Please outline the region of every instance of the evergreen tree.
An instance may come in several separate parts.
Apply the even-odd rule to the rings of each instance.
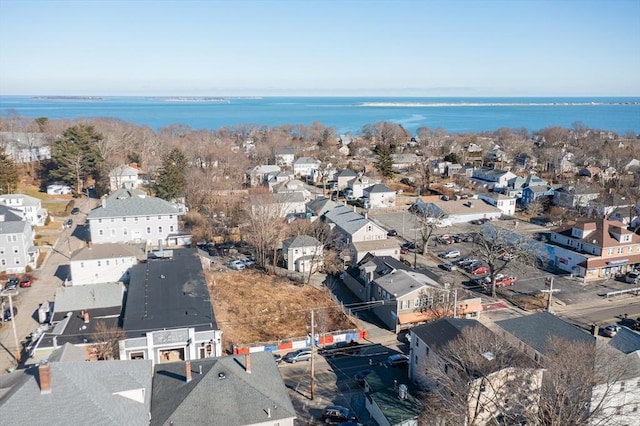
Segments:
[[[391,148],[389,144],[379,144],[376,148],[376,157],[375,166],[378,171],[383,175],[383,177],[388,179],[394,175],[393,166],[392,152]]]
[[[92,125],[84,124],[80,124],[66,129],[63,133],[62,137],[55,141],[52,151],[52,159],[55,167],[50,171],[50,176],[55,179],[59,179],[68,184],[76,188],[76,193],[81,193],[83,184],[86,178],[95,176],[99,166],[103,160],[99,150],[98,143],[104,138]]]
[[[16,189],[18,181],[18,173],[17,168],[13,160],[6,155],[4,147],[0,147],[0,193],[12,193]]]
[[[168,200],[174,199],[183,194],[185,187],[185,174],[187,165],[187,161],[183,152],[179,148],[174,148],[163,157],[163,162],[162,167],[158,174],[154,187],[156,196],[163,199]]]

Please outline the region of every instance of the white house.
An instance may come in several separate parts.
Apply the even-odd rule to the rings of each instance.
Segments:
[[[91,235],[91,240],[94,244],[111,243],[145,242],[153,246],[167,243],[169,235],[174,234],[178,231],[178,219],[179,211],[176,206],[162,199],[148,196],[142,191],[136,190],[119,189],[107,197],[103,196],[101,205],[91,210],[87,217]]]
[[[382,240],[387,239],[387,231],[353,210],[344,206],[340,205],[324,213],[324,217],[341,236],[345,246],[352,242]]]
[[[47,160],[51,158],[51,150],[50,146],[49,135],[44,133],[18,132],[0,132],[0,146],[3,146],[7,155],[16,163],[26,163]]]
[[[0,204],[4,205],[23,218],[34,226],[43,226],[48,214],[47,210],[42,207],[40,199],[28,195],[20,194],[4,194],[0,196]]]
[[[115,191],[120,188],[133,189],[137,188],[141,182],[139,178],[139,171],[135,163],[130,165],[122,165],[114,169],[109,172],[110,187],[110,191]]]
[[[283,241],[282,255],[288,270],[305,273],[319,269],[323,264],[323,248],[322,243],[313,237],[305,235],[299,235]]]
[[[368,253],[379,257],[386,256],[399,260],[400,258],[400,246],[397,239],[388,238],[390,239],[368,241],[352,242],[350,245],[350,259],[353,264],[360,262]]]
[[[73,193],[73,189],[70,186],[59,183],[55,183],[47,186],[47,194],[50,195],[68,195]]]
[[[280,148],[274,148],[274,156],[275,164],[285,167],[291,167],[294,161],[295,157],[295,150],[291,147],[284,147]]]
[[[482,167],[474,170],[472,175],[471,180],[490,188],[503,188],[508,186],[508,181],[516,177],[516,175],[509,171],[501,170],[488,167]]]
[[[33,227],[29,222],[25,221],[5,206],[0,206],[0,271],[4,271],[8,273],[21,273],[25,272],[27,267],[35,268],[39,254],[39,250],[34,244],[34,234]]]
[[[310,177],[314,175],[319,169],[321,162],[315,158],[307,157],[302,157],[297,159],[293,163],[293,171],[296,176],[303,177]]]
[[[77,250],[71,257],[70,261],[71,277],[71,283],[73,286],[94,284],[109,282],[124,282],[128,280],[129,270],[132,266],[138,264],[138,258],[143,257],[144,253],[138,250],[134,246],[118,243],[107,243],[105,244],[97,244]]]
[[[396,202],[396,195],[395,191],[383,184],[376,184],[371,186],[364,189],[363,197],[368,198],[370,208],[379,208],[394,207]]]
[[[515,214],[515,210],[516,204],[517,199],[502,194],[496,193],[481,193],[477,195],[477,198],[484,201],[490,205],[496,207],[502,211],[504,215],[512,216]]]

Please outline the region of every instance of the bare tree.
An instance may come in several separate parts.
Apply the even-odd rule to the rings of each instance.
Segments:
[[[536,391],[540,386],[542,372],[530,358],[511,346],[502,338],[478,324],[472,324],[462,329],[458,337],[441,347],[430,348],[434,353],[427,356],[425,364],[420,366],[423,383],[427,386],[421,414],[421,424],[443,426],[464,424],[469,426],[492,424],[516,424],[520,421],[535,419],[537,398]]]
[[[428,252],[428,244],[434,236],[441,220],[446,217],[446,213],[431,203],[416,203],[411,209],[417,221],[417,231],[419,234],[422,246],[422,255],[426,255]]]
[[[246,223],[246,241],[255,247],[257,264],[264,267],[268,264],[269,254],[275,252],[276,246],[282,235],[285,224],[284,215],[284,208],[282,204],[278,203],[273,194],[266,192],[256,192],[249,196],[249,200],[246,204],[246,214],[247,218]],[[275,261],[275,254],[272,259]]]
[[[423,314],[427,314],[431,320],[453,316],[456,301],[455,292],[457,290],[450,288],[436,288],[426,287],[419,292],[419,305],[415,310]]]
[[[101,360],[119,360],[119,341],[126,338],[124,331],[120,327],[107,324],[101,321],[96,324],[95,331],[92,336],[93,343],[92,346],[96,353],[97,358]]]
[[[539,216],[544,212],[545,208],[544,204],[540,198],[538,198],[531,202],[526,205],[525,210],[527,214],[528,215],[534,217]]]
[[[525,264],[532,265],[536,265],[543,256],[542,249],[540,243],[536,241],[523,236],[514,231],[498,226],[490,224],[485,224],[481,232],[474,233],[473,253],[477,258],[488,266],[489,270],[489,276],[491,280],[490,288],[492,297],[496,297],[496,275],[506,269],[509,264],[516,261]]]

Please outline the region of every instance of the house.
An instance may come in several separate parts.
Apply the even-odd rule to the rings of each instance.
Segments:
[[[36,363],[43,359],[47,359],[53,351],[68,343],[85,350],[88,358],[96,358],[96,354],[93,350],[93,346],[100,343],[99,330],[119,330],[119,320],[122,310],[125,292],[125,285],[121,283],[102,283],[88,286],[58,287],[55,292],[53,307],[49,322],[53,326],[41,335],[30,350],[30,363]]]
[[[276,165],[283,167],[292,167],[295,157],[295,150],[291,147],[281,147],[274,149],[274,161]]]
[[[7,273],[24,273],[28,267],[32,269],[36,268],[39,255],[39,249],[34,244],[34,233],[32,224],[24,220],[5,206],[0,206],[0,271],[4,271]]]
[[[414,153],[401,153],[399,154],[391,154],[392,163],[392,167],[396,170],[400,170],[407,169],[420,162],[422,158]]]
[[[356,242],[352,242],[349,247],[350,253],[350,258],[351,262],[358,263],[369,253],[379,257],[391,257],[397,260],[400,260],[400,245],[396,239],[386,239],[382,240],[366,241]]]
[[[347,182],[345,194],[348,199],[358,199],[364,196],[364,190],[369,187],[379,182],[378,180],[374,180],[364,175],[360,175]]]
[[[159,198],[149,197],[142,191],[136,189],[130,190],[122,188],[107,196],[103,196],[101,205],[91,210],[87,216],[91,236],[91,240],[94,244],[113,243],[146,242],[154,247],[168,242],[168,236],[178,231],[178,220],[179,210],[175,205]]]
[[[303,178],[312,178],[319,170],[321,163],[320,161],[314,158],[308,157],[302,157],[297,159],[293,163],[293,171],[296,176]]]
[[[496,145],[493,149],[488,152],[487,153],[487,160],[490,162],[502,162],[507,161],[507,156],[506,152],[502,150],[499,146]]]
[[[6,155],[18,164],[43,161],[51,159],[50,135],[43,133],[21,132],[0,132],[0,146],[4,147]]]
[[[382,228],[365,217],[345,206],[339,205],[334,208],[326,212],[323,216],[325,219],[340,236],[345,246],[352,242],[382,240],[387,239],[387,231]]]
[[[273,194],[275,202],[279,205],[279,210],[281,217],[286,217],[292,215],[304,215],[306,210],[306,204],[305,193],[302,191],[292,191],[288,192],[278,192]]]
[[[370,208],[381,208],[394,207],[396,202],[396,192],[390,188],[383,184],[376,184],[371,186],[364,189],[363,197],[368,199]]]
[[[527,186],[522,189],[522,197],[520,201],[521,206],[524,207],[538,200],[551,203],[551,201],[553,198],[555,191],[553,187],[545,185],[536,185],[532,186]]]
[[[510,197],[502,194],[496,193],[481,193],[477,195],[477,199],[482,200],[488,204],[497,208],[502,211],[503,215],[512,216],[515,214],[516,198]]]
[[[578,173],[579,176],[585,178],[585,180],[590,182],[597,179],[601,174],[602,172],[601,168],[593,165],[590,165],[579,170]]]
[[[130,189],[135,189],[141,184],[141,180],[139,178],[139,172],[137,164],[133,163],[130,165],[122,165],[114,169],[109,172],[110,191],[115,191],[121,188]]]
[[[59,425],[66,424],[121,425],[148,426],[151,410],[152,382],[152,366],[150,361],[102,361],[98,362],[74,361],[52,361],[0,376],[0,387],[3,391],[3,395],[0,399],[0,409],[3,424],[24,424],[26,416],[34,416],[32,423]]]
[[[346,189],[349,182],[358,177],[358,174],[354,171],[350,169],[342,169],[335,177],[335,185],[334,189],[341,190]]]
[[[271,173],[267,175],[267,180],[266,184],[271,191],[273,191],[273,188],[279,185],[284,184],[290,181],[294,180],[294,173],[287,171],[277,172]],[[295,180],[296,183],[301,181]]]
[[[260,165],[249,169],[245,172],[246,180],[249,185],[253,187],[262,185],[267,182],[270,175],[279,173],[281,170],[280,166],[274,165]]]
[[[402,369],[390,368],[378,368],[364,378],[365,408],[377,425],[394,426],[418,426],[420,411],[420,390],[408,378]]]
[[[357,262],[353,261],[352,265],[348,267],[341,277],[346,287],[362,301],[367,302],[372,299],[371,292],[372,283],[378,278],[395,270],[410,270],[412,269],[395,257],[388,256],[384,256],[367,253]]]
[[[453,177],[459,174],[463,171],[463,166],[460,164],[455,163],[457,164],[451,164],[446,168],[445,175],[448,177]]]
[[[537,159],[534,155],[527,153],[519,153],[514,159],[513,163],[517,168],[525,170],[529,170],[536,167],[538,163]]]
[[[250,425],[293,426],[296,414],[281,375],[271,353],[267,351],[249,354],[157,364],[155,368],[150,419],[150,425],[218,425],[241,426]]]
[[[553,202],[554,205],[571,209],[578,207],[587,207],[590,201],[596,199],[600,194],[599,190],[590,188],[584,185],[570,185],[558,188],[554,191]]]
[[[4,205],[23,218],[34,226],[44,226],[48,213],[46,209],[42,208],[42,204],[40,199],[28,195],[20,194],[2,194],[0,197],[0,205]]]
[[[138,259],[143,258],[144,252],[131,245],[119,243],[107,243],[103,244],[97,244],[82,248],[73,253],[69,261],[71,273],[71,285],[75,286],[101,283],[118,282],[124,282],[128,281],[129,273],[129,269],[138,263]]]
[[[324,214],[338,206],[338,204],[326,197],[319,197],[311,201],[306,204],[307,213],[314,217],[319,217],[324,216]]]
[[[561,227],[552,229],[546,245],[549,258],[553,265],[565,271],[584,278],[585,281],[613,276],[617,273],[624,273],[640,265],[640,236],[631,231],[621,222],[603,219],[582,219]]]
[[[488,188],[502,188],[507,187],[509,180],[515,178],[515,174],[509,171],[501,170],[488,167],[482,167],[474,170],[471,179],[473,181]]]
[[[372,304],[372,312],[390,329],[397,333],[406,328],[434,319],[435,312],[450,304],[452,309],[458,309],[458,314],[477,318],[482,310],[480,298],[453,301],[454,293],[436,281],[437,276],[428,276],[427,272],[423,273],[405,269],[396,269],[383,274],[371,282],[369,294],[371,302],[376,301],[385,302],[380,304]]]
[[[273,185],[271,189],[273,193],[281,193],[302,192],[305,202],[309,201],[311,197],[311,192],[307,184],[299,180],[295,179],[292,179]]]
[[[522,404],[529,414],[535,414],[536,406],[536,396],[542,385],[543,370],[524,359],[514,360],[514,364],[506,367],[501,365],[487,371],[470,374],[476,378],[468,386],[469,394],[466,399],[469,405],[465,419],[473,419],[472,424],[490,424],[490,421],[504,414],[506,406],[498,402],[514,398],[514,392],[518,392],[517,399],[521,402],[530,399],[529,404]],[[436,389],[438,384],[429,373],[434,368],[442,369],[441,374],[451,375],[456,374],[443,358],[443,352],[447,346],[463,336],[463,330],[469,330],[475,333],[492,333],[477,320],[453,318],[441,318],[432,322],[414,327],[410,332],[410,344],[409,379],[427,389]],[[481,355],[479,356],[491,357],[490,353]]]
[[[564,321],[556,316],[548,312],[541,312],[519,317],[494,322],[499,328],[498,334],[514,346],[518,348],[537,363],[541,362],[547,350],[547,346],[550,338],[561,338],[568,342],[582,343],[595,346],[596,338],[592,335],[577,327]]]
[[[120,341],[120,359],[151,359],[154,364],[182,360],[190,360],[213,357],[222,355],[221,337],[222,333],[218,327],[213,311],[201,261],[196,249],[182,249],[159,252],[145,263],[137,265],[131,268],[126,307],[123,316],[123,329],[128,338]]]
[[[313,237],[305,235],[300,235],[289,238],[283,241],[282,246],[282,255],[288,270],[297,272],[308,273],[320,269],[323,264],[323,247],[322,243]]]
[[[427,201],[419,201],[415,203],[410,207],[409,211],[415,214],[424,215],[440,220],[449,218],[452,224],[467,222],[479,219],[498,219],[504,213],[499,209],[489,204],[482,200],[471,199],[461,200],[447,200],[449,201],[440,200],[436,197],[424,197]]]

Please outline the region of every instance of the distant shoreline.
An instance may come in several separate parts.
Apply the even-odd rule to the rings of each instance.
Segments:
[[[31,98],[36,99],[61,100],[94,100],[98,101],[103,100],[103,97],[91,96],[34,96]]]

